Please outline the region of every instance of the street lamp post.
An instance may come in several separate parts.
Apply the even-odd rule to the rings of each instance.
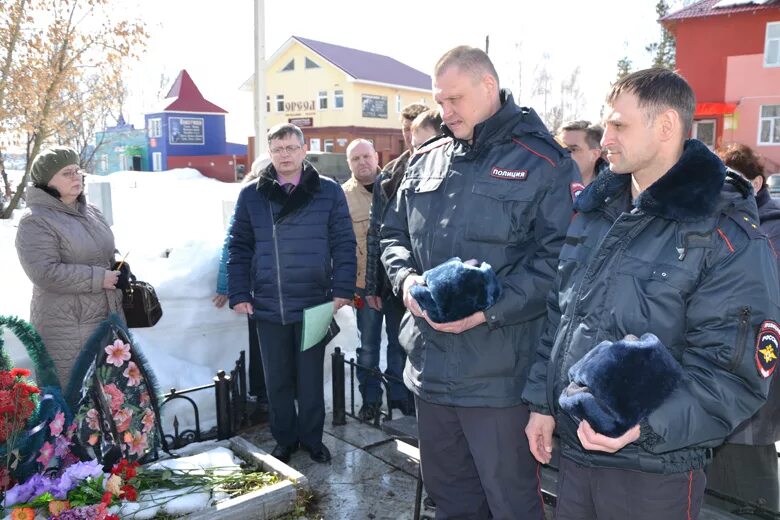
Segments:
[[[264,0],[255,0],[255,53],[254,90],[255,139],[254,154],[256,158],[267,151],[266,132],[266,122],[265,124],[266,110],[265,67],[265,31]]]

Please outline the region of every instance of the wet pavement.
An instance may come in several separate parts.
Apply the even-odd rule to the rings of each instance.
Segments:
[[[298,450],[287,464],[306,475],[314,495],[311,506],[307,508],[306,520],[409,520],[413,518],[417,463],[397,450],[396,441],[377,428],[359,422],[349,417],[345,426],[332,426],[331,422],[332,416],[327,414],[323,442],[331,450],[332,458],[330,464],[320,464],[312,461],[306,451]],[[260,448],[270,453],[275,445],[267,424],[244,431],[241,435]],[[432,512],[425,512],[421,518],[433,518]]]

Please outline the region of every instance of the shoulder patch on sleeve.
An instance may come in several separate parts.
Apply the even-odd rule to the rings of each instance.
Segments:
[[[735,222],[739,227],[743,229],[750,239],[757,239],[765,236],[759,227],[759,222],[745,214],[740,212],[733,212],[727,215],[731,220]]]
[[[767,320],[762,323],[759,332],[756,343],[755,361],[759,373],[763,378],[767,378],[771,376],[776,368],[780,346],[780,327],[775,321]]]

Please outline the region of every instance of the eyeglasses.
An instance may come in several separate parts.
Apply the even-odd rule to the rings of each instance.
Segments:
[[[291,154],[295,153],[301,149],[301,145],[289,145],[282,147],[278,147],[270,149],[270,153],[274,155],[281,155],[282,153]]]
[[[60,173],[63,176],[70,179],[73,179],[80,176],[85,172],[79,168],[74,168],[76,169],[61,170]]]

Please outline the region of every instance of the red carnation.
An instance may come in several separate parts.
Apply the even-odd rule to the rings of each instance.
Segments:
[[[136,501],[138,497],[137,490],[133,486],[129,485],[124,485],[121,489],[123,493],[123,498],[130,501]]]

